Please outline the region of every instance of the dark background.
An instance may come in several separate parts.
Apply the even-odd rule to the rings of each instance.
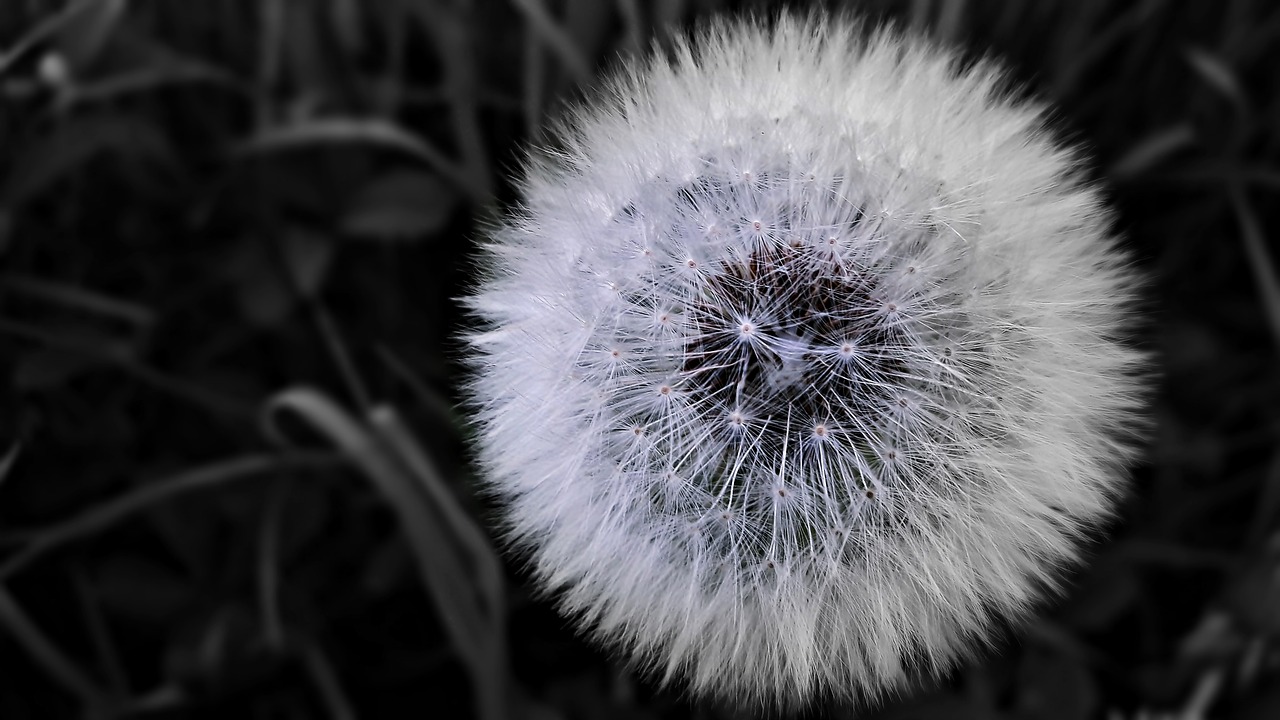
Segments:
[[[618,659],[583,642],[547,602],[535,598],[516,558],[496,556],[485,532],[492,512],[467,461],[468,430],[458,412],[460,296],[483,222],[512,198],[509,178],[520,148],[555,107],[611,64],[710,12],[770,6],[724,0],[3,0],[0,4],[0,537],[0,718],[499,718],[719,718],[731,713],[636,678]],[[1064,137],[1087,146],[1135,260],[1151,277],[1149,322],[1140,341],[1160,354],[1152,440],[1127,502],[1059,599],[951,676],[884,705],[878,718],[1116,718],[1280,718],[1280,295],[1273,249],[1280,187],[1280,10],[1274,0],[1065,0],[1049,2],[921,1],[847,4],[1004,60],[1025,90],[1052,102]],[[870,717],[868,712],[819,702],[812,717]]]

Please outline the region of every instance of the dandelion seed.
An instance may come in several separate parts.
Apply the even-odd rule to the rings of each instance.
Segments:
[[[929,42],[847,22],[784,17],[773,23],[722,23],[617,75],[608,93],[568,114],[554,151],[532,153],[522,180],[520,206],[493,234],[486,274],[468,302],[482,326],[473,337],[471,395],[485,478],[508,506],[508,532],[569,615],[662,679],[682,678],[695,693],[783,706],[801,705],[818,696],[871,699],[902,686],[912,670],[943,672],[987,639],[995,617],[1017,618],[1077,555],[1076,544],[1111,512],[1143,413],[1143,355],[1124,343],[1137,279],[1111,238],[1099,194],[1079,180],[1075,155],[1046,133],[1041,107],[1009,100],[999,71],[989,63],[964,64]]]

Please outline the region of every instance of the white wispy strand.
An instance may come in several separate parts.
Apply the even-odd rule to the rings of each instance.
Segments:
[[[470,336],[478,449],[487,480],[504,503],[509,534],[568,613],[597,637],[622,647],[665,679],[684,678],[696,693],[791,706],[819,696],[872,697],[902,684],[914,669],[940,673],[987,636],[995,618],[1020,616],[1078,554],[1077,543],[1108,514],[1132,454],[1128,441],[1139,418],[1141,355],[1122,343],[1134,300],[1134,277],[1111,240],[1099,195],[1076,178],[1077,156],[1045,133],[1041,108],[1003,97],[998,68],[984,63],[961,70],[952,54],[894,32],[864,33],[853,22],[784,18],[774,23],[719,23],[661,56],[626,66],[601,98],[570,113],[553,135],[553,148],[533,153],[522,181],[522,206],[493,231],[481,283],[467,302],[484,326]]]

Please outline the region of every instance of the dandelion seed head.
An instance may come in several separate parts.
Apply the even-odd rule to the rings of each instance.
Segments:
[[[472,405],[483,432],[479,453],[489,483],[507,503],[510,541],[525,548],[565,612],[666,680],[682,679],[696,693],[789,706],[823,696],[871,699],[904,684],[908,666],[944,671],[987,637],[994,616],[1018,618],[1076,554],[1076,544],[1111,511],[1141,414],[1140,354],[1122,343],[1134,297],[1134,275],[1110,238],[1100,198],[1076,178],[1075,157],[1044,131],[1039,107],[1008,101],[990,64],[958,70],[951,55],[923,41],[836,21],[783,17],[775,23],[721,23],[620,74],[605,96],[570,113],[558,128],[556,150],[530,156],[519,208],[495,230],[485,276],[468,303],[484,327],[473,335]]]

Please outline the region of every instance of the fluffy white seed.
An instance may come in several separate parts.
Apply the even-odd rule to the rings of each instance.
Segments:
[[[987,636],[994,617],[1019,617],[1077,553],[1076,544],[1107,514],[1121,483],[1140,409],[1142,356],[1124,344],[1135,280],[1110,239],[1100,197],[1076,177],[1076,156],[1045,133],[1039,107],[1007,100],[989,63],[959,69],[955,57],[911,36],[864,32],[854,22],[784,19],[772,24],[724,23],[620,73],[603,97],[570,113],[554,134],[554,149],[532,153],[522,180],[522,205],[494,230],[484,277],[468,303],[484,327],[471,336],[475,374],[470,386],[481,459],[490,486],[504,502],[510,539],[531,554],[537,572],[567,613],[665,679],[684,678],[697,693],[790,706],[825,696],[869,698],[902,684],[913,670],[942,672]]]

